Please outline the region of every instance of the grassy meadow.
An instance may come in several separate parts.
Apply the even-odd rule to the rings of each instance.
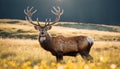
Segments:
[[[80,55],[75,56],[77,57],[72,57],[64,56],[64,60],[60,63],[56,63],[56,58],[53,56],[52,56],[50,52],[46,51],[42,48],[40,46],[37,39],[38,37],[38,31],[34,30],[34,28],[31,24],[26,21],[22,20],[10,19],[0,19],[0,69],[120,69],[120,54],[119,56],[120,50],[120,26],[101,25],[97,24],[91,24],[79,23],[81,24],[66,22],[62,23],[64,22],[59,23],[52,27],[53,28],[49,31],[48,31],[52,36],[63,35],[67,37],[81,35],[91,36],[94,40],[95,42],[90,52],[91,56],[93,56],[94,60],[93,62],[86,62],[82,59]],[[64,28],[64,32],[63,30]]]

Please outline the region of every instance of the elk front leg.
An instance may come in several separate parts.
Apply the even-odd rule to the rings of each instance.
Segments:
[[[63,60],[63,53],[57,53],[56,58],[58,63],[59,62],[62,60]]]

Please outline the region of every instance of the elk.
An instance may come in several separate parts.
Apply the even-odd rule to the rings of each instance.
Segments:
[[[29,7],[26,7],[28,8],[24,10],[24,12],[26,15],[26,19],[32,24],[33,24],[35,29],[39,31],[39,38],[38,40],[42,48],[48,51],[50,51],[53,56],[56,56],[56,58],[58,62],[62,60],[63,60],[63,56],[77,56],[75,55],[79,54],[81,55],[83,59],[88,60],[89,60],[93,59],[92,55],[91,57],[89,53],[92,46],[94,42],[93,39],[87,36],[77,36],[69,37],[65,37],[61,35],[59,36],[53,37],[46,31],[50,30],[55,23],[59,22],[60,18],[60,17],[63,13],[63,8],[61,11],[60,7],[53,7],[53,11],[52,9],[51,11],[56,17],[55,21],[51,21],[51,19],[47,20],[46,18],[46,21],[44,25],[41,25],[39,19],[38,21],[38,17],[36,21],[38,22],[37,23],[37,25],[34,21],[33,23],[32,16],[37,10],[34,10],[33,12],[33,7],[29,9]]]

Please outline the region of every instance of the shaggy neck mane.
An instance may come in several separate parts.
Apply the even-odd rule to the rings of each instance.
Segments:
[[[45,39],[42,43],[40,40],[41,36],[39,34],[39,41],[41,45],[41,47],[47,50],[48,51],[52,51],[52,46],[51,48],[52,44],[52,39],[51,35],[47,33],[45,37],[46,37],[46,41]]]

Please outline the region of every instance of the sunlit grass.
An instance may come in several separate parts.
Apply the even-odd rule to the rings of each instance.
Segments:
[[[64,56],[64,60],[60,63],[58,63],[56,62],[56,58],[49,52],[43,49],[39,44],[38,39],[37,41],[38,35],[38,31],[36,31],[32,25],[25,21],[19,20],[14,20],[2,19],[4,20],[0,20],[0,69],[120,69],[120,54],[119,56],[120,50],[120,33],[118,32],[99,31],[95,30],[78,29],[72,28],[68,28],[57,26],[53,26],[51,30],[49,31],[52,36],[63,35],[67,37],[81,35],[92,36],[90,37],[94,38],[95,42],[90,52],[91,56],[93,56],[94,60],[93,62],[85,62],[81,57],[79,54],[75,57],[72,57]],[[120,27],[110,26],[109,27],[119,28]]]
[[[33,25],[27,22],[28,21],[18,20],[14,20],[2,19],[4,20],[0,20],[0,35],[1,35],[0,37],[5,37],[5,38],[7,37],[14,38],[12,37],[17,38],[28,38],[30,39],[34,37],[35,40],[38,36],[36,35],[38,35],[38,31],[35,30]],[[57,26],[53,26],[51,30],[48,32],[50,32],[52,36],[61,35],[63,35],[67,37],[74,36],[82,35],[91,36],[93,38],[95,39],[93,40],[103,40],[107,41],[107,40],[111,41],[116,40],[116,41],[120,41],[120,33],[118,32],[111,32],[105,31],[91,30],[81,29],[69,28]],[[119,27],[113,26],[106,26],[109,27],[118,28],[119,30]],[[14,24],[9,23],[13,21],[14,22],[18,22]],[[73,24],[75,23],[70,23]],[[62,23],[64,23],[63,21]]]
[[[27,69],[27,67],[32,69],[36,68],[45,69],[56,69],[60,68],[65,69],[87,69],[87,67],[91,69],[105,69],[107,68],[112,69],[111,66],[114,69],[114,65],[115,67],[115,69],[119,69],[120,68],[119,64],[120,65],[119,61],[120,59],[120,55],[117,54],[120,53],[120,46],[119,48],[120,42],[108,41],[95,41],[95,43],[91,50],[90,54],[94,57],[94,59],[93,63],[87,62],[89,63],[84,62],[84,60],[79,55],[76,57],[66,57],[65,55],[63,62],[65,63],[56,63],[56,61],[55,57],[51,55],[51,54],[40,47],[38,42],[36,41],[38,40],[24,39],[11,39],[7,38],[7,39],[0,38],[0,51],[1,49],[0,56],[0,67],[5,69],[6,68],[12,69],[13,68],[23,69]]]

